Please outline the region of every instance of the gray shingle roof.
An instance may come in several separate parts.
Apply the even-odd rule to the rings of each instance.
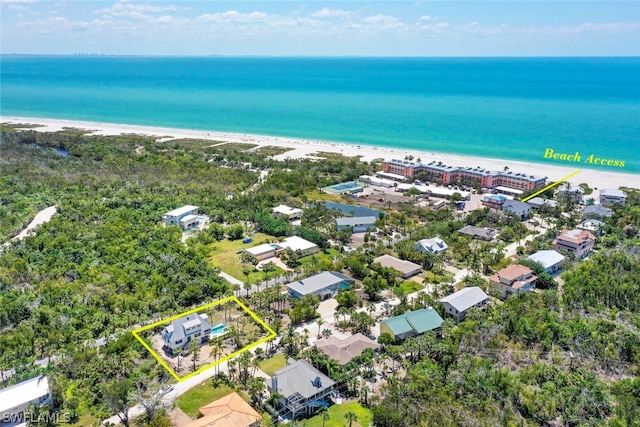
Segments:
[[[524,213],[530,211],[531,207],[526,203],[514,200],[509,200],[504,202],[503,209],[508,210],[519,213]]]
[[[341,340],[333,336],[327,339],[320,340],[315,343],[317,348],[331,358],[337,360],[343,365],[348,363],[355,357],[361,355],[365,349],[369,348],[374,349],[378,349],[381,345],[360,333],[358,333],[343,340]]]
[[[494,235],[495,234],[491,232],[482,228],[476,227],[477,226],[466,225],[466,226],[459,230],[458,231],[459,233],[474,236],[480,236],[488,239],[492,239]]]
[[[483,290],[475,286],[473,287],[468,287],[460,290],[439,300],[441,302],[446,302],[460,312],[462,312],[479,303],[483,302],[489,298],[487,294]]]
[[[445,251],[448,247],[447,243],[443,241],[440,237],[434,237],[436,238],[424,239],[419,240],[416,244],[416,248],[421,247],[425,250],[434,253]]]
[[[335,219],[337,226],[352,226],[352,227],[360,225],[374,224],[377,218],[373,216],[362,216],[360,217],[340,217]]]
[[[397,258],[386,254],[379,257],[373,259],[373,263],[380,263],[384,267],[389,267],[394,269],[403,274],[407,274],[413,272],[417,270],[421,270],[421,266],[415,263]]]
[[[277,377],[277,383],[278,393],[288,398],[298,392],[303,398],[308,398],[334,385],[336,383],[304,360],[301,359],[275,372],[274,377]]]
[[[613,212],[609,209],[603,206],[599,205],[591,205],[584,208],[581,213],[583,217],[589,215],[593,215],[603,217],[611,217]]]
[[[544,269],[546,269],[556,264],[565,260],[565,257],[556,251],[554,250],[540,250],[526,258],[530,260],[538,263],[542,265]]]
[[[212,328],[209,321],[202,316],[206,315],[200,315],[196,313],[193,313],[175,320],[164,329],[170,336],[170,342],[175,342],[186,337],[185,330],[186,329],[193,326],[201,325],[200,331]]]
[[[603,196],[619,197],[623,198],[626,197],[626,193],[624,191],[617,189],[601,189],[600,191],[600,195]]]
[[[295,282],[291,282],[285,286],[303,295],[311,294],[333,285],[340,283],[340,282],[353,283],[354,280],[338,272],[323,272]]]

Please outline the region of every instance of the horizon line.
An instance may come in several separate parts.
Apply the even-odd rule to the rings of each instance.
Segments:
[[[110,53],[7,53],[0,52],[0,56],[47,56],[70,57],[156,57],[179,58],[323,58],[384,59],[440,59],[473,58],[487,59],[496,58],[518,58],[522,59],[531,58],[640,58],[640,53],[636,54],[622,55],[507,55],[485,55],[481,56],[477,55],[367,55],[334,55],[290,54],[275,55],[263,54],[132,54]]]

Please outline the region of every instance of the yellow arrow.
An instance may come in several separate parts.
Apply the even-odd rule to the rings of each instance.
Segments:
[[[580,170],[576,170],[576,171],[547,186],[533,194],[521,200],[523,202],[525,202],[530,199],[538,195],[551,188],[552,188],[561,183],[576,175],[580,172]]]

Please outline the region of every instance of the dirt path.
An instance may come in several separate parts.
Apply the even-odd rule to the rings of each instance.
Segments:
[[[18,235],[14,236],[11,240],[21,240],[30,235],[34,229],[43,224],[49,221],[52,217],[57,211],[57,206],[54,205],[46,208],[37,213],[34,218]],[[10,242],[6,242],[3,246],[7,246]]]

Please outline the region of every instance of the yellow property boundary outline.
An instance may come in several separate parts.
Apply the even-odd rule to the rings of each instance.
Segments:
[[[170,374],[179,382],[183,381],[196,375],[216,365],[226,361],[243,353],[259,345],[276,337],[276,332],[252,311],[248,308],[235,296],[231,296],[190,310],[145,326],[132,331],[133,335]],[[248,345],[239,350],[197,370],[181,377],[176,373],[158,353],[151,348],[139,334],[145,331],[187,315],[225,303],[232,300],[248,314],[270,334],[266,337],[258,341]]]
[[[523,199],[520,201],[524,202],[553,187],[563,182],[576,175],[580,172],[580,170],[576,170],[576,171],[547,186],[542,189]]]

